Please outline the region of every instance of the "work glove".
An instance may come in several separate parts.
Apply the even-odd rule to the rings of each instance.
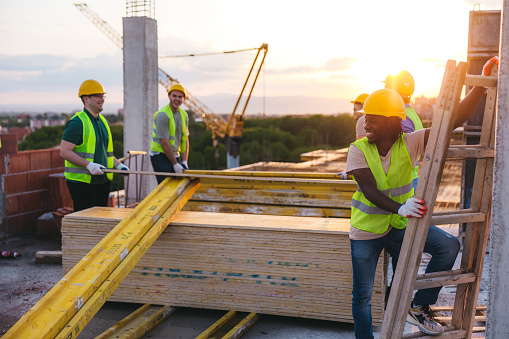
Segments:
[[[86,169],[93,175],[103,175],[104,173],[101,169],[106,167],[102,165],[97,163],[91,162],[90,161],[86,167]]]
[[[402,204],[398,210],[398,214],[406,218],[413,217],[421,218],[426,214],[427,208],[424,204],[424,200],[417,198],[412,197],[407,200],[404,204]]]
[[[117,170],[120,170],[129,171],[129,168],[123,164],[121,163],[119,163],[116,167]],[[124,176],[128,175],[128,173],[127,173],[125,174],[120,174]]]
[[[491,74],[491,69],[494,64],[496,64],[498,68],[499,64],[499,60],[498,56],[493,57],[487,61],[483,67],[482,75],[486,76],[490,76]]]
[[[182,162],[182,166],[184,171],[189,169],[187,162],[187,160],[183,160]]]
[[[348,180],[348,176],[346,172],[346,170],[343,171],[338,173],[337,175],[342,177],[340,178],[343,180]]]
[[[183,172],[183,168],[178,162],[175,164],[173,164],[173,166],[175,173],[180,174],[184,173]]]

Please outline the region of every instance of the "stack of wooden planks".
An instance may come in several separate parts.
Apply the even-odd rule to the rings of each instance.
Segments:
[[[177,306],[241,311],[348,322],[353,322],[351,311],[352,274],[348,232],[350,219],[336,218],[326,218],[181,211],[113,294],[110,300],[128,302],[162,304]],[[112,208],[96,207],[70,214],[63,219],[62,232],[63,267],[66,273],[131,210]],[[373,294],[372,309],[374,324],[381,324],[383,316],[386,279],[382,255],[378,265]]]
[[[351,180],[341,180],[336,174],[312,173],[280,172],[205,171],[190,171],[185,174],[199,174],[212,175],[217,174],[242,177],[242,179],[225,178],[221,176],[201,178],[201,186],[182,210],[227,213],[265,214],[289,216],[330,217],[350,218],[351,199],[356,189],[356,183]],[[295,181],[275,181],[274,178],[280,178],[295,179]],[[253,176],[253,180],[244,178]]]

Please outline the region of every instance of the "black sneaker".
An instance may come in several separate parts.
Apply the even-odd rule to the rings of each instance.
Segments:
[[[408,313],[406,321],[414,325],[418,326],[419,330],[424,333],[431,335],[439,335],[445,332],[441,324],[434,319],[431,309],[427,304],[423,306],[410,307]]]

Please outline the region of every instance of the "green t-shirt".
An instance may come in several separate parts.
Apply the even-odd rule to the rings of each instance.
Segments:
[[[96,142],[94,156],[94,162],[107,167],[107,162],[108,132],[105,125],[104,125],[99,117],[95,117],[84,108],[84,111],[90,119],[93,126],[96,137]],[[75,118],[68,121],[65,127],[63,134],[62,139],[73,144],[78,145],[83,144],[83,126],[82,122],[79,118]],[[103,175],[92,175],[91,184],[101,184],[106,182],[109,180],[105,174]]]

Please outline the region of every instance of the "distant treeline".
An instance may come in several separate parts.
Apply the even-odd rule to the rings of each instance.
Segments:
[[[240,146],[240,164],[244,165],[262,161],[300,162],[300,154],[319,149],[337,149],[346,147],[355,140],[355,122],[351,114],[343,114],[336,116],[322,115],[300,116],[288,116],[260,119],[245,119],[242,140]],[[217,149],[213,146],[211,130],[206,130],[205,123],[194,121],[194,114],[189,114],[190,143],[189,164],[191,169],[226,169],[226,146],[222,138]],[[19,145],[19,150],[25,150],[49,148],[60,144],[64,126],[43,127],[30,134]],[[123,142],[123,125],[112,125],[111,129],[114,142],[114,153],[117,158],[124,157]]]

